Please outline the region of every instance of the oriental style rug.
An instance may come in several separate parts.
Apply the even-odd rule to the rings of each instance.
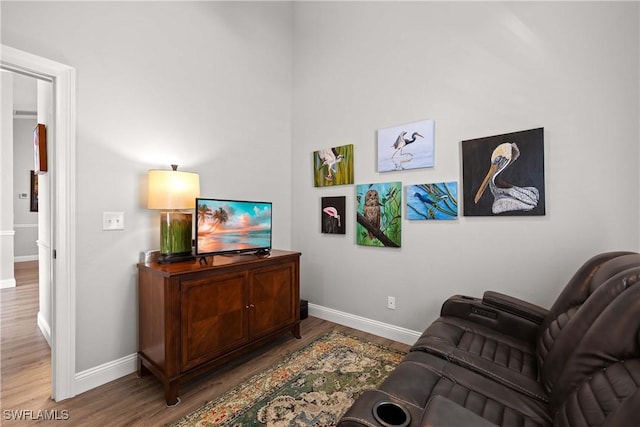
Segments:
[[[365,389],[377,388],[406,354],[358,338],[334,331],[316,340],[265,371],[253,377],[173,424],[172,427],[212,427],[225,426],[232,427],[266,426],[273,427],[296,426],[334,426],[342,415]]]

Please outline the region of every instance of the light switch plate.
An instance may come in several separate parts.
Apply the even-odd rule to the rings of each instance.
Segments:
[[[109,230],[107,231],[116,230],[124,230],[124,212],[103,212],[103,230]]]

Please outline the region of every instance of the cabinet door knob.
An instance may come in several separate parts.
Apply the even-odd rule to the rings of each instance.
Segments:
[[[254,304],[250,304],[251,309],[252,308],[255,308],[255,305]]]
[[[246,308],[244,309],[249,309],[249,305],[248,305],[244,307]]]

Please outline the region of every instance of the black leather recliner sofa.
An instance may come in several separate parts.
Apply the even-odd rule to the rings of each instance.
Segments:
[[[609,252],[592,257],[577,271],[549,310],[494,292],[486,292],[482,299],[460,296],[451,297],[443,304],[440,317],[427,328],[403,360],[378,389],[364,392],[338,422],[339,427],[363,426],[504,427],[573,427],[582,426],[625,427],[640,426],[640,282],[640,254],[628,252]]]

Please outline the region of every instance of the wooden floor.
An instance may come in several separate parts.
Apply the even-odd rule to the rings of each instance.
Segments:
[[[38,308],[38,293],[37,264],[30,262],[16,264],[15,273],[18,287],[0,290],[1,357],[0,426],[48,425],[65,426],[161,426],[172,422],[191,412],[252,376],[268,368],[273,364],[331,330],[341,330],[402,351],[407,351],[409,346],[312,317],[302,321],[301,331],[303,338],[298,340],[289,334],[284,335],[262,348],[203,377],[182,386],[180,392],[181,403],[174,407],[165,407],[163,387],[153,376],[139,378],[132,374],[67,400],[56,403],[50,399],[50,351],[36,324]],[[39,414],[66,420],[50,421],[34,421],[9,419],[18,414],[25,415],[29,418],[36,418]]]

